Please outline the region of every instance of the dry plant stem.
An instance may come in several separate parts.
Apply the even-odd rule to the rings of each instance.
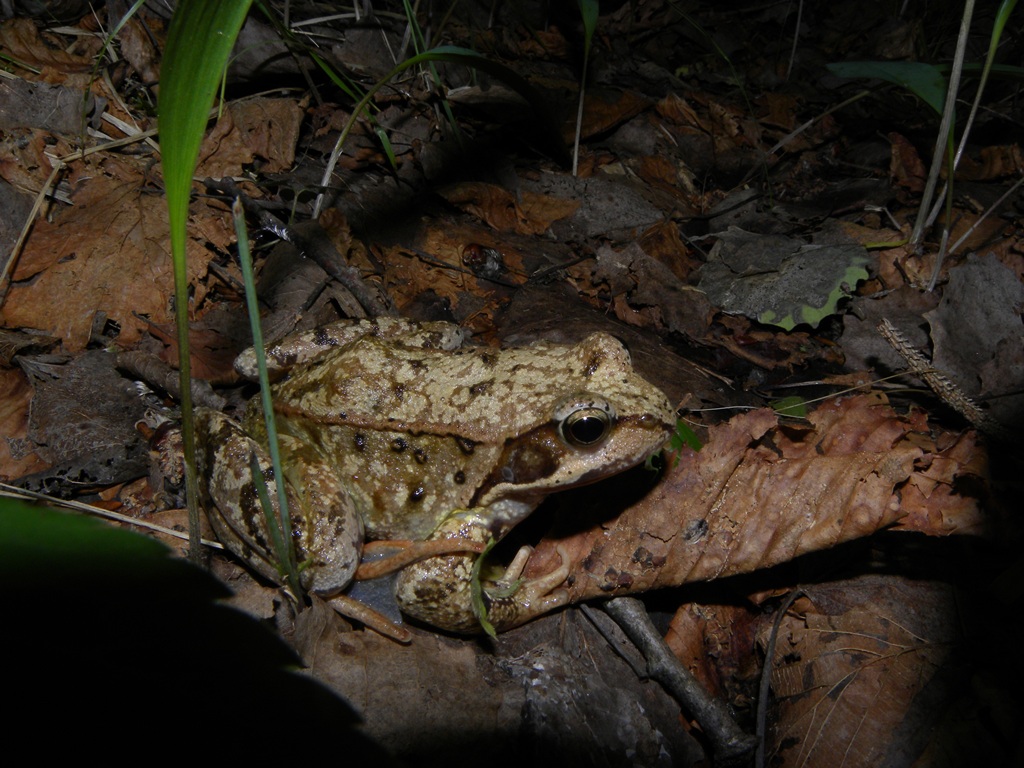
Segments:
[[[60,507],[96,517],[104,518],[129,526],[152,531],[187,542],[189,538],[188,533],[172,529],[112,511],[71,500],[61,499],[44,494],[10,485],[0,482],[0,497],[5,497],[38,501],[50,507]],[[224,546],[220,542],[202,539],[200,543],[210,548],[223,550]]]
[[[698,722],[712,743],[717,758],[727,760],[747,754],[756,746],[755,738],[740,729],[723,703],[709,694],[673,654],[651,621],[642,602],[634,598],[620,597],[609,600],[603,608],[619,625],[644,656],[650,676],[659,682]]]
[[[914,229],[911,236],[911,243],[916,245],[920,242],[942,166],[945,162],[947,139],[952,129],[953,118],[956,94],[958,90],[968,36],[975,3],[974,0],[966,0],[960,28],[958,42],[951,69],[944,110],[936,139],[936,145],[933,155],[932,166],[930,170]],[[940,262],[937,262],[930,289],[934,286],[934,274],[938,273]]]
[[[791,592],[777,613],[765,654],[765,659],[760,684],[757,709],[756,727],[757,749],[754,764],[755,768],[760,768],[765,765],[765,738],[767,726],[767,705],[771,679],[771,673],[779,627],[786,614],[795,601],[805,594],[802,590],[798,589]]]
[[[231,178],[216,180],[208,178],[203,181],[205,186],[239,199],[248,214],[257,218],[260,227],[295,245],[303,255],[314,261],[332,278],[349,290],[370,317],[378,317],[394,314],[378,298],[375,292],[362,280],[358,270],[345,264],[344,258],[319,226],[314,234],[305,234],[287,225],[242,192]]]
[[[137,379],[162,390],[175,399],[180,401],[180,380],[177,370],[155,355],[137,350],[117,353],[117,367]],[[192,393],[194,402],[203,407],[223,410],[227,403],[226,399],[215,393],[209,382],[192,377]]]
[[[911,372],[920,377],[944,403],[953,408],[972,424],[990,434],[1006,437],[1006,430],[986,413],[954,383],[942,373],[934,368],[931,364],[889,320],[883,319],[877,327],[878,331],[906,362]]]
[[[803,0],[797,3],[797,13],[793,39],[790,55],[785,78],[787,82],[791,77],[796,55],[799,38],[800,28],[802,22]]]
[[[994,30],[989,50],[971,109],[953,158],[952,166],[954,173],[959,165],[978,111],[996,52],[997,37]],[[942,208],[942,201],[938,199],[931,211],[925,224],[925,228],[931,227]],[[969,232],[947,250],[941,250],[937,264],[941,264],[941,258],[946,253],[953,253],[967,237]],[[947,180],[936,197],[942,198],[946,191]],[[936,266],[929,291],[933,286],[938,274],[938,268]],[[988,210],[995,210],[1001,204],[1003,197]],[[988,215],[987,211],[975,225],[975,227]]]
[[[998,210],[1005,200],[1011,196],[1024,182],[1024,178],[1019,179],[972,224],[968,229],[954,244],[949,247],[949,252],[952,253],[956,251],[975,231],[991,214]]]

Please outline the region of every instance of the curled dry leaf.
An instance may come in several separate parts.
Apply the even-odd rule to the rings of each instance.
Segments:
[[[544,540],[533,558],[539,571],[549,568],[559,543],[572,561],[569,591],[574,602],[608,594],[623,594],[728,576],[771,566],[894,526],[935,535],[981,531],[981,516],[977,499],[958,493],[971,477],[981,480],[984,460],[970,432],[958,437],[942,434],[932,439],[924,414],[897,415],[881,396],[862,396],[831,402],[812,413],[809,425],[782,424],[777,415],[767,409],[748,412],[711,429],[706,445],[698,454],[685,449],[678,463],[649,495],[614,519],[559,542]]]
[[[571,216],[580,206],[580,202],[526,191],[522,192],[519,199],[499,186],[478,182],[464,182],[443,187],[439,192],[447,201],[485,222],[498,231],[510,231],[522,234],[541,235],[557,220]]]

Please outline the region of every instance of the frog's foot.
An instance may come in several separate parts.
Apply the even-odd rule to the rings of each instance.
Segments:
[[[434,539],[423,541],[393,540],[380,540],[364,544],[362,552],[363,560],[355,574],[355,580],[366,580],[378,578],[396,572],[417,561],[432,557],[462,552],[482,553],[485,548],[485,543],[463,538],[450,539]],[[381,554],[381,558],[367,562],[367,558],[377,555],[382,550],[398,550],[394,553]]]
[[[511,628],[551,611],[568,603],[569,593],[564,589],[557,589],[569,575],[569,562],[560,544],[556,549],[559,559],[559,566],[542,576],[531,580],[521,580],[521,575],[533,551],[532,547],[522,546],[502,577],[491,586],[483,586],[483,598],[487,611],[487,619],[496,630]]]
[[[357,621],[374,630],[380,634],[403,644],[411,642],[412,636],[409,630],[393,622],[385,616],[367,605],[346,595],[338,595],[324,600],[330,607],[343,616]]]
[[[564,553],[559,549],[560,566],[538,579],[521,582],[520,577],[532,550],[526,547],[519,551],[503,577],[496,581],[480,581],[474,568],[479,555],[457,554],[430,558],[406,567],[399,575],[395,595],[404,613],[434,626],[461,633],[473,633],[481,631],[485,621],[497,631],[511,628],[568,603],[568,591],[556,589],[567,577],[569,569]],[[441,526],[434,536],[471,539],[482,543],[490,538],[490,532],[472,513],[452,517]]]

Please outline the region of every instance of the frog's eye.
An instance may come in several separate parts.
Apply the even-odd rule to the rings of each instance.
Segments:
[[[555,414],[558,421],[559,434],[566,443],[579,447],[592,446],[601,442],[610,432],[614,417],[614,412],[610,404],[599,398],[575,398],[559,407]]]

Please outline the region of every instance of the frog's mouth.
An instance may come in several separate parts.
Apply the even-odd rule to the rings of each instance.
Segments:
[[[638,417],[624,417],[615,421],[607,439],[587,445],[571,444],[565,439],[560,423],[552,422],[507,442],[494,468],[477,490],[472,501],[473,506],[503,509],[502,517],[509,520],[520,520],[542,502],[545,497],[555,492],[592,484],[636,466],[661,447],[671,432],[671,427],[648,415]]]
[[[651,471],[638,465],[613,477],[598,477],[561,492],[546,494],[529,507],[527,512],[506,506],[508,502],[500,502],[493,507],[501,512],[489,527],[492,535],[498,544],[488,557],[489,562],[508,563],[523,545],[540,548],[547,539],[563,540],[606,525],[639,501],[650,492],[656,477]]]

